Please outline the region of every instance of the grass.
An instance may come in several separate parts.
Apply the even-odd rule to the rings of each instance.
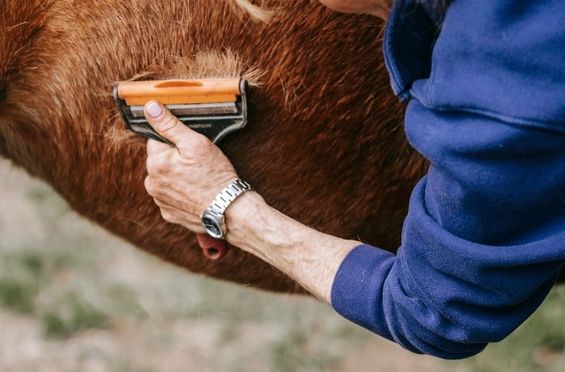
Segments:
[[[1,267],[0,282],[0,306],[7,310],[24,315],[30,315],[38,318],[44,335],[49,338],[68,338],[85,329],[108,327],[109,319],[104,312],[86,301],[80,291],[75,288],[67,287],[62,291],[53,290],[59,287],[64,274],[72,265],[72,260],[67,256],[53,255],[46,251],[23,249],[20,251],[10,252],[0,256]]]
[[[54,370],[67,371],[86,370],[85,366],[98,365],[98,370],[117,371],[230,371],[315,372],[330,371],[350,355],[375,342],[375,337],[343,320],[329,309],[310,299],[273,295],[188,274],[146,255],[107,235],[71,213],[65,203],[45,186],[26,179],[18,179],[0,200],[22,199],[23,207],[28,208],[25,225],[18,224],[10,228],[0,225],[0,329],[5,329],[13,319],[21,320],[26,326],[17,332],[28,332],[27,344],[37,345],[39,356],[32,360],[24,353],[19,360],[12,353],[4,350],[18,334],[0,334],[0,369],[13,371]],[[508,339],[490,347],[480,355],[466,361],[441,363],[447,370],[489,372],[564,371],[565,365],[565,286],[553,291],[540,310]],[[387,344],[381,343],[366,352],[372,353],[391,352],[398,353],[398,359],[410,359],[411,355],[391,348],[383,349]],[[12,364],[3,365],[2,355],[12,355]],[[370,365],[366,370],[375,371],[378,365]],[[363,358],[363,354],[352,354],[356,357]],[[346,366],[338,371],[348,371]]]
[[[565,321],[565,287],[557,287],[552,291],[543,305],[533,316],[507,339],[500,343],[492,345],[482,354],[468,361],[474,371],[481,372],[507,371],[518,372],[543,371],[565,371]]]
[[[108,328],[110,321],[109,316],[92,304],[87,302],[79,295],[75,293],[70,293],[63,298],[59,299],[50,307],[41,310],[39,317],[42,329],[42,333],[45,337],[62,339],[70,337],[82,331],[94,328],[99,329]]]
[[[33,314],[34,308],[35,308],[34,304],[38,291],[37,285],[29,280],[20,280],[8,277],[0,278],[0,305],[6,309],[24,314]]]

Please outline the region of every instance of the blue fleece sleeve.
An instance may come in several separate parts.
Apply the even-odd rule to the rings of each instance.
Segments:
[[[433,164],[428,175],[415,188],[403,230],[402,245],[396,256],[377,248],[364,245],[353,250],[342,264],[335,279],[332,294],[332,304],[337,311],[347,318],[414,351],[451,359],[469,356],[481,351],[487,343],[501,340],[516,328],[538,307],[549,291],[565,257],[565,135],[554,132],[516,127],[475,115],[434,113],[413,102],[409,108],[408,117],[421,119],[407,122],[407,131],[414,145],[426,154]]]
[[[406,115],[406,133],[411,144],[432,162],[429,173],[415,188],[403,229],[402,244],[396,256],[369,245],[359,246],[346,257],[337,274],[332,288],[332,305],[344,317],[413,351],[451,359],[466,357],[478,353],[489,343],[503,339],[533,313],[547,295],[565,259],[565,80],[565,28],[554,26],[565,18],[565,2],[547,1],[532,2],[469,0],[454,3],[449,10],[433,52],[431,77],[414,82]]]

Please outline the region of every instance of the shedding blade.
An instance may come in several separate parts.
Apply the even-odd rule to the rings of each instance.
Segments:
[[[169,142],[152,129],[144,114],[144,105],[150,100],[158,100],[165,105],[183,124],[205,136],[216,144],[226,136],[245,127],[248,123],[247,90],[248,84],[245,79],[211,79],[122,82],[114,84],[112,95],[122,118],[128,128],[135,133],[165,143]]]
[[[154,99],[158,100],[164,104],[190,104],[224,102],[237,102],[237,97],[241,95],[239,78],[232,79],[213,79],[179,80],[141,81],[131,82],[120,82],[118,86],[118,97],[126,102],[127,105],[137,105],[142,106],[150,100]]]

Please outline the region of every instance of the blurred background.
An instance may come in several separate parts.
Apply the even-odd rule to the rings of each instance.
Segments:
[[[324,306],[309,298],[276,295],[196,276],[145,254],[76,215],[50,188],[0,160],[0,371],[141,371],[253,372],[320,371],[512,371],[565,371],[565,287],[554,289],[540,310],[507,340],[491,346],[481,355],[464,361],[448,362],[412,354],[349,323]]]

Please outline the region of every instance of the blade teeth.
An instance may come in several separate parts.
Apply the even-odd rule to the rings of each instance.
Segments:
[[[220,102],[218,103],[194,104],[189,104],[181,105],[177,104],[171,105],[167,105],[167,108],[176,116],[195,116],[210,115],[233,114],[238,114],[238,108],[235,102]],[[131,106],[130,110],[133,118],[144,118],[144,106]]]

